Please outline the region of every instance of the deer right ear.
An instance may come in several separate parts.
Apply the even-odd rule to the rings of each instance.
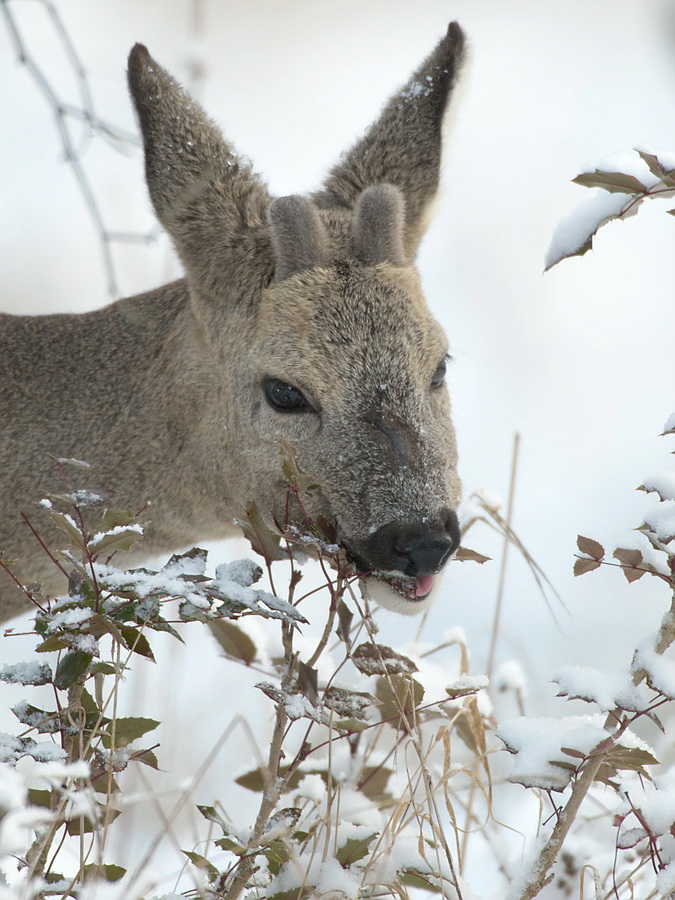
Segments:
[[[144,45],[136,44],[129,55],[128,78],[131,95],[137,111],[144,146],[146,175],[150,196],[158,218],[173,240],[190,280],[211,295],[224,293],[240,280],[232,276],[233,269],[242,266],[250,268],[250,240],[258,240],[266,227],[265,213],[270,199],[265,187],[247,164],[238,158],[217,127],[165,69],[156,63]],[[269,277],[270,259],[265,265]]]

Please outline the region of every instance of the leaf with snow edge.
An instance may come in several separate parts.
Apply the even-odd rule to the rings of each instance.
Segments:
[[[57,461],[63,465],[67,465],[74,468],[83,469],[87,470],[91,468],[91,464],[85,461],[74,458],[68,458],[58,457]]]
[[[648,685],[653,690],[670,699],[675,699],[675,661],[655,652],[649,641],[644,641],[636,650],[630,667],[633,674],[638,674],[644,671]]]
[[[207,562],[207,551],[201,548],[195,547],[184,553],[180,554],[173,554],[169,560],[161,569],[161,573],[173,578],[183,577],[194,578],[204,575]]]
[[[322,724],[328,724],[328,717],[320,706],[315,705],[301,693],[285,692],[276,686],[268,682],[259,682],[255,686],[274,702],[283,707],[289,719],[293,721],[303,718],[307,718]]]
[[[577,546],[581,553],[595,560],[602,560],[604,557],[606,552],[603,546],[598,542],[592,539],[579,535],[577,536]]]
[[[675,472],[670,471],[660,473],[645,480],[637,489],[650,493],[654,492],[658,494],[660,501],[675,500]]]
[[[87,669],[93,658],[91,655],[78,650],[71,650],[62,657],[58,665],[53,681],[55,687],[60,690],[65,690],[72,686],[76,681],[86,673]]]
[[[12,684],[33,685],[31,686],[43,685],[52,682],[52,670],[50,666],[46,661],[38,660],[31,660],[13,664],[5,665],[0,671],[0,681]]]
[[[130,510],[110,507],[105,509],[101,517],[101,530],[105,532],[117,527],[121,527],[130,525],[135,521],[136,517]]]
[[[235,778],[237,784],[251,791],[258,793],[264,789],[269,780],[268,769],[259,767]],[[324,769],[301,770],[297,769],[288,779],[287,790],[296,790],[301,781],[308,775],[318,775],[326,785],[330,778],[331,786],[335,787],[337,782],[334,776],[330,774]],[[279,768],[279,777],[285,781],[289,766]]]
[[[50,494],[51,498],[73,505],[81,509],[90,508],[100,508],[109,500],[112,495],[111,491],[99,490],[95,491],[84,489],[78,489],[70,492]]]
[[[280,810],[271,816],[265,827],[261,840],[264,841],[275,832],[280,831],[286,832],[294,828],[299,820],[303,810],[298,807],[288,807]]]
[[[331,685],[324,691],[323,702],[326,707],[333,710],[334,714],[342,718],[361,720],[365,719],[368,707],[375,703],[375,698],[370,694],[363,692],[357,692]]]
[[[262,568],[251,559],[245,558],[222,564],[215,569],[216,580],[221,579],[226,579],[231,580],[245,587],[249,587],[261,579],[263,572]]]
[[[587,756],[610,736],[603,727],[603,719],[601,715],[589,716],[570,716],[559,719],[544,717],[519,717],[502,722],[497,731],[497,736],[514,756],[512,768],[507,780],[529,787],[537,787],[547,790],[563,791],[568,784],[572,773],[562,747]]]
[[[253,502],[246,507],[246,518],[235,520],[251,545],[252,549],[261,556],[269,563],[284,558],[284,553],[281,548],[281,531],[273,528],[265,522],[256,504]]]
[[[484,675],[478,675],[474,676],[466,675],[460,675],[453,680],[450,684],[444,688],[452,700],[476,693],[482,689],[487,688],[490,680]]]
[[[12,713],[16,716],[19,722],[35,729],[39,734],[48,733],[55,733],[61,730],[61,723],[55,711],[49,712],[40,709],[24,701],[21,701],[11,709]]]
[[[224,835],[231,835],[231,827],[213,806],[197,805],[197,808],[204,818],[212,822],[220,827]]]
[[[130,550],[143,536],[143,528],[137,524],[131,524],[126,526],[117,526],[107,531],[96,533],[87,543],[87,548],[90,553],[98,556],[120,551],[125,552]]]
[[[250,665],[255,659],[257,654],[257,647],[251,638],[235,624],[224,619],[217,619],[209,622],[209,627],[214,637],[227,657],[243,661],[246,665]]]
[[[48,512],[50,517],[55,525],[68,536],[71,545],[78,550],[82,551],[86,549],[85,539],[71,516],[49,508]]]
[[[388,646],[368,642],[364,642],[355,649],[351,656],[352,661],[358,670],[367,676],[385,673],[392,675],[396,675],[404,673],[410,674],[419,670],[416,664],[408,658],[398,653]]]
[[[555,228],[545,259],[545,271],[549,271],[554,266],[564,259],[576,256],[581,256],[593,248],[593,239],[600,228],[618,217],[626,218],[636,213],[641,198],[635,199],[631,194],[613,194],[602,192],[595,196],[562,219]],[[633,201],[633,207],[626,206]]]
[[[593,173],[587,172],[579,175],[572,179],[572,183],[591,188],[600,188],[611,193],[632,194],[640,194],[648,191],[648,187],[635,176],[618,171],[604,171],[596,168]]]
[[[559,669],[552,679],[560,688],[557,696],[564,696],[570,699],[578,699],[597,704],[600,709],[607,712],[616,708],[634,712],[642,712],[650,705],[633,683],[628,673],[611,674],[589,667],[566,666]]]
[[[625,830],[618,835],[616,844],[618,849],[624,850],[632,848],[649,836],[643,827],[636,827]]]
[[[491,560],[491,558],[481,554],[476,551],[464,546],[460,546],[455,554],[454,559],[462,562],[469,561],[475,562],[481,564]]]
[[[635,151],[643,161],[644,161],[652,175],[656,177],[659,181],[662,180],[664,175],[668,174],[668,170],[662,166],[657,156],[654,154],[635,148]]]

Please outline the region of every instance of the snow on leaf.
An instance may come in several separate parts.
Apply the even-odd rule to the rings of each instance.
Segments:
[[[570,699],[580,699],[597,704],[601,710],[608,711],[617,708],[632,711],[643,711],[649,705],[634,685],[628,672],[608,673],[589,667],[565,666],[554,675],[553,680],[560,688],[558,696],[564,696]]]
[[[555,229],[545,259],[545,271],[549,270],[563,259],[583,255],[592,248],[593,239],[600,228],[620,215],[626,216],[624,209],[633,199],[632,194],[598,192],[595,196],[562,219]],[[635,200],[629,214],[635,214],[640,200]]]
[[[675,539],[675,500],[668,500],[661,502],[655,510],[649,512],[645,517],[645,523],[660,542],[667,544]]]
[[[371,675],[386,673],[393,675],[397,674],[417,672],[418,668],[412,660],[398,653],[388,646],[364,642],[355,649],[352,654],[352,661],[356,667],[362,674]]]
[[[675,500],[675,472],[670,471],[656,474],[647,479],[645,479],[638,489],[649,493],[653,492],[659,495],[660,500]]]
[[[357,692],[331,685],[325,692],[323,697],[324,705],[333,710],[336,715],[342,718],[362,720],[366,718],[366,710],[375,702],[375,698],[370,694]]]
[[[475,693],[487,687],[489,683],[487,676],[483,675],[477,675],[473,676],[467,675],[459,675],[449,684],[444,688],[449,695],[453,699]]]
[[[669,416],[664,425],[662,435],[670,434],[675,432],[675,412]]]
[[[47,662],[40,660],[30,660],[9,665],[5,665],[0,671],[0,681],[13,684],[32,685],[43,685],[51,682],[52,678],[52,671],[50,666]]]

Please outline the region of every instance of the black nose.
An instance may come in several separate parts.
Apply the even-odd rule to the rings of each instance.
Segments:
[[[432,517],[421,516],[413,523],[392,522],[378,529],[365,540],[349,544],[350,549],[363,569],[400,573],[410,577],[421,577],[437,573],[460,544],[459,524],[455,512],[446,508],[440,515]]]

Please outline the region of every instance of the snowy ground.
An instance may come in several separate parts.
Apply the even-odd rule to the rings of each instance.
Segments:
[[[142,40],[168,69],[189,82],[192,60],[203,61],[205,77],[194,85],[205,107],[280,194],[310,189],[456,17],[470,36],[474,56],[446,148],[444,192],[418,259],[430,304],[449,334],[454,361],[449,376],[466,492],[482,487],[506,496],[514,431],[522,434],[514,526],[564,599],[570,613],[556,609],[556,626],[523,564],[512,554],[508,573],[502,636],[496,660],[518,659],[529,680],[528,712],[560,715],[550,678],[564,664],[616,669],[628,662],[637,638],[657,625],[664,604],[645,579],[630,588],[618,573],[571,578],[576,535],[581,532],[613,546],[640,522],[648,501],[633,488],[668,465],[670,445],[657,436],[673,408],[673,222],[662,210],[645,208],[636,219],[603,229],[591,254],[564,262],[543,276],[545,254],[556,222],[588,195],[569,180],[607,155],[636,146],[675,150],[675,125],[669,111],[675,89],[672,6],[663,0],[570,0],[560,5],[525,0],[415,0],[335,0],[329,5],[306,0],[203,3],[204,27],[198,39],[191,35],[193,3],[140,4],[122,0],[58,0],[58,8],[83,59],[100,116],[131,130],[134,126],[123,77],[126,54],[134,41]],[[7,137],[0,148],[4,175],[0,249],[4,286],[2,309],[11,312],[85,310],[108,302],[99,249],[85,208],[61,155],[50,112],[20,65],[0,19],[0,93]],[[204,635],[184,652],[173,646],[172,684],[142,680],[134,692],[170,720],[164,742],[173,771],[193,772],[230,719],[232,699],[216,649]],[[426,628],[431,635],[461,624],[473,653],[472,671],[485,668],[498,573],[495,562],[486,566],[452,565]],[[153,228],[138,153],[125,157],[94,140],[84,157],[110,230],[143,231]],[[123,293],[135,293],[175,276],[178,268],[165,242],[114,250]],[[35,56],[74,103],[77,98],[40,5],[11,3]],[[383,643],[410,640],[417,625],[389,614],[382,618]],[[499,555],[500,543],[478,530],[468,544],[491,555]],[[24,659],[27,646],[15,638],[1,651],[7,659]],[[201,728],[198,747],[183,738]]]

